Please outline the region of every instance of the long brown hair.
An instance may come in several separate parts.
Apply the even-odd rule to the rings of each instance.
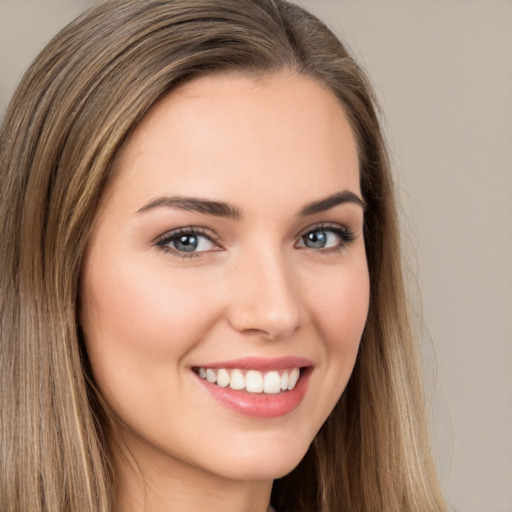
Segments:
[[[365,238],[371,283],[370,311],[353,375],[343,395],[296,470],[273,484],[272,503],[277,510],[319,512],[439,512],[445,510],[429,450],[417,358],[409,325],[401,268],[398,232],[391,175],[369,81],[344,47],[323,23],[299,7],[281,0],[108,0],[90,9],[58,34],[39,55],[22,80],[7,111],[0,133],[0,175],[2,200],[0,206],[0,334],[1,338],[0,509],[4,512],[112,512],[114,481],[104,440],[104,411],[94,386],[80,334],[77,310],[81,264],[95,218],[100,196],[122,144],[153,105],[179,82],[204,74],[234,71],[245,73],[273,73],[286,69],[308,76],[329,87],[344,106],[357,139],[362,192],[368,207],[365,216]]]

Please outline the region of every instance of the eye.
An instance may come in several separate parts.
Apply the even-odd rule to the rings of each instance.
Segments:
[[[297,244],[297,247],[303,247],[314,250],[336,250],[344,247],[354,239],[353,233],[347,229],[341,226],[319,226],[311,229],[301,236]]]
[[[219,246],[212,240],[212,236],[208,235],[198,228],[182,228],[166,234],[156,242],[156,245],[167,252],[173,252],[182,257],[194,256],[198,253],[210,251],[219,250]]]

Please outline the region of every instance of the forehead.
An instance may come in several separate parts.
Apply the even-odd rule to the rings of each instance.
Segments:
[[[311,78],[290,73],[280,73],[275,75],[252,77],[230,74],[202,77],[188,82],[170,92],[151,109],[136,129],[120,154],[113,186],[118,192],[130,184],[138,197],[168,193],[188,195],[225,196],[238,196],[241,201],[246,190],[277,196],[297,190],[312,196],[324,196],[345,188],[359,193],[359,176],[357,152],[353,133],[341,104],[331,91]]]

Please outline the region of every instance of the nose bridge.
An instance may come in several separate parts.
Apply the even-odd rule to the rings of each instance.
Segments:
[[[235,329],[242,332],[253,332],[272,339],[285,338],[294,332],[301,324],[303,313],[298,292],[296,278],[290,261],[279,247],[270,247],[266,246],[242,258],[238,263],[230,311],[230,322]]]

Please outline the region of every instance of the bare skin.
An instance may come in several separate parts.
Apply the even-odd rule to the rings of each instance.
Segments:
[[[149,112],[128,142],[102,200],[102,207],[89,244],[84,270],[81,314],[88,352],[96,383],[118,423],[110,437],[119,494],[118,510],[125,512],[204,511],[266,512],[273,480],[290,472],[297,465],[344,390],[353,368],[368,310],[369,282],[363,235],[363,206],[354,136],[341,105],[331,92],[307,77],[284,73],[262,78],[225,75],[196,79],[171,92]],[[264,392],[249,391],[249,371],[290,380],[295,366],[299,376],[295,388]],[[247,389],[231,389],[237,366],[247,381]],[[231,381],[219,392],[223,367]],[[220,380],[212,383],[203,376],[208,368]]]

